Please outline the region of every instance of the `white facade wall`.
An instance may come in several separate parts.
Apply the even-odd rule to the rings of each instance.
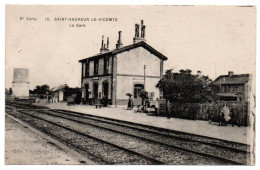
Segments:
[[[158,83],[160,79],[161,78],[146,78],[146,91],[150,92],[154,92],[154,99],[158,98],[160,97],[159,88],[156,87],[156,86]]]
[[[64,95],[64,93],[61,89],[59,92],[58,90],[59,96],[59,102],[63,101]]]
[[[160,76],[160,59],[156,56],[152,54],[144,48],[143,47],[139,47],[134,49],[117,54],[117,74],[123,74],[140,75],[144,75],[144,65],[146,65],[146,75],[149,76]]]
[[[139,47],[122,53],[120,53],[116,56],[117,58],[117,84],[116,99],[119,100],[127,100],[129,96],[126,96],[126,93],[134,93],[134,84],[144,84],[144,65],[146,65],[146,71],[145,69],[146,75],[145,90],[148,92],[154,92],[154,99],[159,98],[159,88],[155,88],[157,84],[160,79],[160,64],[161,60],[156,56],[152,54],[144,48],[143,47]]]
[[[117,76],[117,85],[116,98],[118,99],[122,99],[120,100],[124,99],[127,100],[128,98],[129,97],[125,95],[128,93],[132,93],[133,95],[133,77],[123,76]]]
[[[128,93],[134,94],[134,84],[144,84],[144,79],[141,77],[123,76],[117,76],[117,89],[116,96],[118,100],[127,100],[128,98],[129,97],[125,95]],[[154,99],[159,98],[159,88],[156,88],[156,85],[160,79],[161,78],[146,78],[146,91],[150,92],[154,92]]]

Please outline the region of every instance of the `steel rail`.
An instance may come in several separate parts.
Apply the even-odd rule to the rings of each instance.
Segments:
[[[169,147],[180,150],[192,153],[203,156],[208,157],[219,160],[223,161],[227,163],[231,163],[237,165],[244,165],[243,163],[239,162],[226,158],[225,158],[218,156],[212,154],[206,153],[201,152],[190,149],[184,148],[171,144],[165,143],[148,138],[135,135],[125,132],[109,128],[98,125],[95,124],[73,119],[62,116],[56,115],[51,113],[47,113],[42,111],[36,111],[38,112],[49,115],[54,116],[65,119],[79,123],[84,124],[85,124],[102,129],[103,129],[111,131],[125,135],[126,135],[137,138],[151,142]]]
[[[212,146],[219,147],[237,152],[250,153],[250,152],[244,150],[226,146],[224,145],[197,140],[190,139],[186,138],[173,136],[174,135],[165,134],[149,130],[131,126],[123,124],[105,121],[108,119],[113,121],[117,121],[118,120],[107,118],[87,114],[83,114],[78,112],[63,110],[51,109],[49,110],[34,110],[41,113],[43,113],[48,114],[65,119],[73,121],[80,123],[86,124],[103,129],[104,129],[115,132],[141,139],[151,142],[159,144],[188,152],[189,152],[207,157],[209,157],[229,163],[235,164],[238,165],[244,165],[243,163],[239,162],[226,158],[225,158],[207,153],[200,152],[193,150],[184,148],[174,145],[161,142],[151,139],[131,134],[113,129],[104,127],[90,123],[85,122],[69,118],[62,116],[54,115],[56,114],[46,113],[46,111],[48,111],[55,112],[60,114],[65,112],[67,116],[74,116],[79,118],[83,118],[92,120],[97,121],[108,124],[112,124],[112,125],[124,127],[134,129],[141,131],[155,134],[170,137],[181,140],[195,142],[201,143]],[[100,120],[100,118],[105,119],[105,120]],[[123,121],[125,124],[125,122],[129,123],[127,121]],[[22,108],[25,108],[29,106],[26,106]],[[17,106],[20,107],[20,105]]]
[[[219,139],[219,138],[205,136],[192,133],[179,131],[175,130],[168,129],[160,127],[150,126],[152,125],[146,125],[138,123],[122,120],[121,120],[110,118],[94,115],[89,114],[85,113],[82,113],[68,110],[60,109],[50,109],[48,110],[53,110],[65,112],[69,112],[81,115],[85,115],[87,116],[100,118],[109,120],[114,121],[120,122],[133,125],[136,125],[147,128],[156,129],[166,132],[171,133],[178,133],[180,134],[193,136],[208,139],[213,140],[220,141],[228,143],[236,144],[248,147],[250,147],[250,145],[238,142],[231,141],[223,139]]]
[[[137,155],[146,159],[156,164],[162,165],[167,164],[167,163],[153,158],[149,156],[135,151],[130,149],[125,148],[121,146],[104,140],[87,134],[80,132],[68,127],[58,124],[42,118],[29,114],[23,111],[18,111],[24,114],[28,115],[32,117],[49,123],[53,125],[57,126],[61,128],[63,128],[72,132],[83,136],[89,138],[96,140],[100,142],[105,143],[114,147],[125,151],[132,154]]]
[[[225,142],[231,144],[236,144],[240,145],[245,146],[248,148],[251,146],[249,145],[237,142],[230,141],[222,139],[200,135],[184,132],[157,127],[152,126],[148,125],[145,125],[133,122],[126,121],[103,117],[101,116],[92,115],[78,112],[65,110],[59,109],[49,109],[51,112],[51,110],[59,112],[65,112],[70,114],[71,115],[79,116],[82,117],[90,119],[95,120],[102,122],[113,124],[115,125],[128,127],[134,129],[145,131],[156,134],[164,134],[158,132],[140,128],[127,125],[126,124],[134,125],[140,126],[146,128],[151,128],[169,132],[170,133],[178,133],[180,134],[193,136],[201,138]],[[235,151],[243,152],[249,154],[250,154],[250,151],[236,148],[234,147],[227,146],[220,144],[197,140],[180,137],[167,134],[168,136],[182,140],[187,140],[201,143],[212,146],[224,148]],[[105,120],[116,121],[117,123],[110,122],[105,121]],[[124,124],[122,124],[118,123],[119,122],[126,123]],[[22,108],[28,108],[28,106],[26,106]],[[89,117],[94,117],[94,119],[92,118]],[[104,119],[104,120],[100,120],[100,119]]]
[[[140,131],[147,132],[155,134],[169,137],[174,138],[180,140],[187,141],[196,142],[204,144],[209,145],[216,147],[219,147],[230,150],[237,152],[242,152],[245,154],[250,154],[250,152],[246,150],[240,149],[234,147],[226,146],[221,144],[213,143],[205,141],[203,141],[192,139],[176,136],[169,134],[165,134],[158,132],[141,128],[137,127],[130,126],[125,124],[118,123],[106,121],[106,118],[93,116],[95,117],[93,118],[92,114],[91,116],[83,114],[79,115],[71,114],[71,113],[66,111],[66,114],[77,117],[82,118],[84,118],[101,122],[109,124],[112,124],[118,126],[125,127],[138,130]],[[53,110],[60,113],[64,113],[63,111],[61,112],[58,110]],[[111,120],[114,121],[118,121],[115,119]],[[105,120],[100,120],[100,118],[103,119],[105,119]],[[53,109],[49,110],[47,111],[53,111],[51,110]],[[231,143],[233,143],[232,141]]]

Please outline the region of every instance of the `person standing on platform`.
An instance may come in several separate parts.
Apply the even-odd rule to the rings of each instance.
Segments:
[[[221,105],[219,108],[219,126],[224,126],[224,113],[223,108]]]
[[[84,102],[85,96],[85,91],[83,89],[81,92],[81,103],[82,105],[86,102]]]
[[[132,100],[131,95],[129,95],[128,103],[127,110],[129,110],[133,109],[133,98]]]
[[[237,107],[236,109],[235,104],[232,104],[233,107],[232,107],[230,111],[231,119],[232,127],[236,124],[238,123],[238,116]]]
[[[228,121],[231,119],[230,115],[230,111],[228,105],[227,107],[226,102],[224,108],[223,106],[224,120],[224,126],[227,126]]]
[[[171,111],[171,105],[169,101],[167,100],[166,106],[167,114],[167,118],[170,119],[171,113],[170,115]]]
[[[239,128],[242,124],[244,117],[243,115],[245,115],[244,111],[245,112],[246,112],[243,108],[238,110],[238,107],[237,110],[237,124]]]
[[[158,117],[159,115],[159,103],[158,98],[156,98],[155,105],[155,112]]]
[[[213,111],[212,104],[210,104],[208,109],[207,112],[209,124],[213,123],[212,122],[213,116]]]

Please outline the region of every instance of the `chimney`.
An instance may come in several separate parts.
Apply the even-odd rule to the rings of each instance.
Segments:
[[[141,20],[141,26],[140,30],[141,29],[139,33],[139,26],[140,26],[139,24],[135,24],[135,37],[133,39],[133,43],[141,42],[142,41],[146,41],[145,36],[145,31],[146,25],[145,27],[144,22],[145,21]]]
[[[107,37],[107,50],[109,50],[109,37]]]
[[[109,51],[108,49],[108,45],[107,43],[107,48],[106,49],[106,44],[104,44],[104,35],[102,35],[102,42],[100,50],[100,53],[103,53]],[[109,41],[107,41],[108,44]]]
[[[104,48],[104,35],[102,35],[102,41],[101,45],[100,52],[102,52]]]
[[[121,41],[121,31],[118,32],[119,36],[116,46],[117,49],[122,47],[123,45],[123,43]]]
[[[201,71],[197,71],[197,73],[198,77],[202,77],[202,75]]]
[[[234,73],[233,71],[229,71],[228,74],[229,77],[231,77],[235,74]]]

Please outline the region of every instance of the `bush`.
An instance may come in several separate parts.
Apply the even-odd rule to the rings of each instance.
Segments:
[[[195,103],[184,103],[186,104],[180,103],[171,103],[171,117],[173,117],[185,119],[196,120],[197,118],[197,114],[199,110],[199,104]]]

